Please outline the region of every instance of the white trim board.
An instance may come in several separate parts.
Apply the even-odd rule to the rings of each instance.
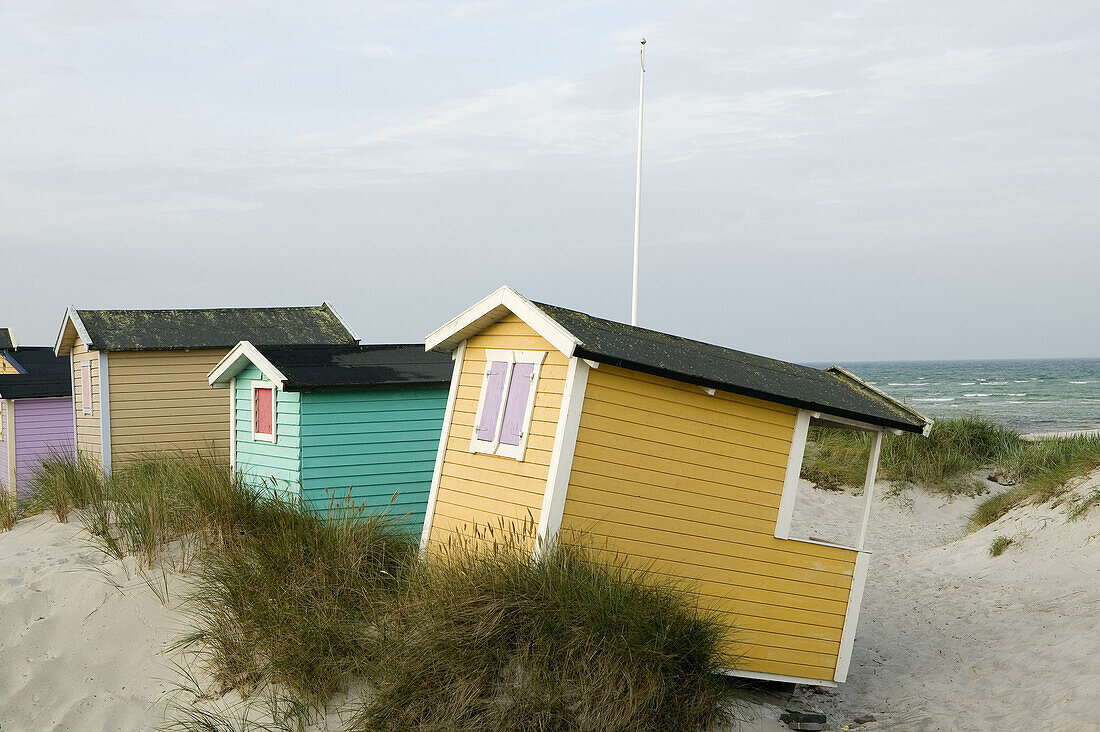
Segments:
[[[8,475],[7,480],[8,490],[14,495],[17,490],[17,467],[15,414],[16,408],[15,399],[5,399],[6,405],[4,418],[6,422],[4,431],[6,443]]]
[[[54,352],[56,356],[60,356],[61,343],[64,336],[67,324],[71,321],[74,328],[86,347],[90,350],[96,350],[91,343],[91,339],[74,306],[71,305],[67,307],[58,335],[55,340]]]
[[[110,405],[108,363],[108,354],[104,351],[98,351],[98,375],[100,387],[100,420],[101,442],[101,463],[105,474],[110,474],[112,466],[112,445],[111,438]]]
[[[322,309],[327,308],[336,318],[345,329],[358,344],[362,341],[356,331],[352,328],[346,319],[341,315],[339,311],[329,303],[326,301],[322,303]]]
[[[77,435],[77,411],[78,407],[75,398],[75,373],[76,365],[71,351],[69,355],[70,361],[70,366],[69,370],[70,376],[70,390],[72,405],[73,435],[73,455],[74,459],[78,457],[79,453],[79,445]]]
[[[451,429],[452,420],[467,342],[463,339],[452,354],[455,362],[450,384],[448,397],[435,464],[432,477],[420,544],[421,550],[426,549],[430,537],[433,518],[441,477],[441,473]]]
[[[834,675],[834,681],[839,683],[846,680],[850,664],[863,594],[867,578],[870,557],[869,553],[861,551],[856,555],[856,559],[851,587],[848,600],[837,662]]]
[[[560,529],[563,513],[590,368],[586,361],[573,356],[570,360],[560,408],[556,431],[540,515],[537,535],[539,547],[546,546],[555,539]]]
[[[825,679],[815,679],[778,674],[731,669],[721,670],[721,674],[742,678],[767,681],[772,681],[796,684],[813,685],[825,687],[834,687],[838,686],[838,682]]]
[[[230,378],[229,393],[230,442],[229,445],[229,458],[231,470],[236,471],[236,445],[237,441],[236,408],[236,376]]]
[[[575,349],[580,343],[578,339],[536,306],[513,289],[503,286],[427,336],[425,343],[426,350],[453,351],[459,343],[505,317],[510,312],[518,317],[555,348],[568,357],[572,357]]]
[[[285,390],[286,376],[273,365],[255,346],[248,341],[240,341],[218,363],[207,375],[208,383],[215,388],[227,388],[231,380],[241,373],[250,364],[255,366],[280,390]]]
[[[811,413],[805,410],[798,410],[796,417],[784,480],[774,536],[780,539],[789,539],[790,529],[796,502],[798,483],[805,450]]]

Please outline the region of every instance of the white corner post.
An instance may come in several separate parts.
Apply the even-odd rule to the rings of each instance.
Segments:
[[[631,315],[631,324],[636,326],[638,321],[637,315],[638,299],[640,222],[640,205],[642,161],[642,142],[645,68],[644,53],[646,40],[642,37],[640,52],[640,85],[638,115],[637,155],[636,182],[636,204],[634,228],[633,269]]]
[[[8,398],[5,402],[5,418],[4,433],[6,443],[8,475],[6,479],[8,491],[14,496],[17,491],[17,480],[16,425],[15,413],[16,401]]]
[[[104,473],[108,475],[111,473],[112,461],[110,413],[108,366],[108,352],[100,350],[98,356],[98,373],[100,396],[101,461]]]
[[[590,368],[586,361],[576,357],[571,357],[569,363],[548,473],[548,477],[538,523],[536,551],[552,542],[560,530],[574,454]]]
[[[851,587],[848,600],[837,662],[834,674],[834,681],[840,683],[846,680],[850,664],[863,594],[866,583],[870,554],[864,551],[860,551],[856,553]]]
[[[229,393],[229,417],[230,423],[229,438],[229,455],[230,467],[232,471],[236,471],[236,444],[237,440],[236,409],[236,376],[230,378]]]
[[[802,464],[806,446],[811,413],[805,410],[799,410],[797,414],[792,437],[792,442],[785,474],[778,514],[777,522],[774,536],[781,539],[788,539],[790,535],[790,529],[793,518]]]
[[[421,551],[426,550],[430,538],[436,502],[441,479],[441,474],[448,443],[459,383],[462,371],[467,341],[463,339],[452,354],[454,365],[435,464],[432,477],[420,544]]]
[[[863,491],[863,497],[859,532],[856,547],[861,552],[864,548],[869,523],[880,452],[884,433],[880,430],[873,432],[872,442]]]

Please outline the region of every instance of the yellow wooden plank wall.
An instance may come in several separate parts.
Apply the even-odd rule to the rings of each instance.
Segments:
[[[71,350],[71,364],[73,371],[74,407],[76,418],[76,440],[78,449],[100,461],[102,454],[100,418],[98,351],[90,351],[78,336]],[[83,415],[81,384],[81,364],[85,361],[91,361],[92,415]]]
[[[129,457],[142,452],[183,449],[208,449],[212,444],[220,455],[228,455],[229,437],[229,390],[210,388],[206,376],[226,353],[218,348],[189,351],[152,351],[112,352],[108,354],[108,367],[112,464],[117,465]]]
[[[698,387],[605,365],[590,371],[562,522],[563,534],[583,533],[599,550],[621,552],[651,566],[655,572],[688,580],[699,592],[701,605],[721,614],[735,627],[733,652],[740,656],[738,669],[826,680],[833,678],[856,555],[854,551],[777,539],[774,533],[796,413],[794,408],[721,392],[711,396]]]
[[[20,372],[0,353],[0,374],[16,374]]]
[[[469,339],[465,352],[429,539],[434,543],[446,542],[457,533],[466,537],[485,533],[488,527],[499,534],[502,520],[506,528],[521,527],[526,523],[538,524],[568,365],[567,359],[517,317],[510,315]],[[540,370],[531,428],[523,462],[507,457],[470,453],[470,445],[483,376],[486,366],[486,349],[545,351],[547,355]]]

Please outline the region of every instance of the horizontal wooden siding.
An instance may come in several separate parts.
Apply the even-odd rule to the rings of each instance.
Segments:
[[[343,503],[348,500],[372,513],[384,513],[400,517],[413,530],[419,531],[422,526],[448,395],[448,389],[398,389],[318,392],[302,394],[302,495],[315,509],[327,509],[331,502]]]
[[[524,525],[538,525],[568,364],[567,359],[516,316],[510,315],[467,340],[431,529],[430,542],[445,542],[457,534],[469,537],[478,532],[522,531]],[[547,355],[540,371],[530,432],[523,462],[511,458],[470,452],[471,439],[486,361],[486,349],[545,351]]]
[[[721,392],[711,396],[698,387],[605,365],[590,371],[563,517],[562,532],[587,534],[599,549],[624,553],[652,566],[654,572],[685,580],[698,591],[702,605],[723,615],[734,629],[730,651],[738,657],[738,669],[832,681],[856,558],[854,551],[774,538],[774,533],[796,412],[794,408]]]
[[[116,466],[130,456],[146,452],[182,450],[208,450],[212,447],[223,457],[228,455],[229,426],[228,422],[229,404],[226,389],[211,389],[206,376],[226,353],[221,349],[205,349],[192,351],[152,351],[112,352],[108,354],[108,366],[112,464]]]
[[[76,439],[78,450],[100,461],[102,456],[99,393],[99,352],[89,350],[78,336],[71,351],[71,364],[73,372],[73,405],[75,416]],[[84,361],[90,361],[91,378],[92,414],[84,415],[82,407],[83,401],[81,375],[81,366]]]
[[[235,404],[236,468],[252,486],[269,490],[275,489],[284,496],[299,496],[301,481],[301,440],[300,429],[301,394],[276,390],[275,443],[252,438],[253,419],[251,386],[254,381],[266,381],[266,377],[254,366],[250,365],[236,377]],[[227,409],[223,419],[228,419]]]

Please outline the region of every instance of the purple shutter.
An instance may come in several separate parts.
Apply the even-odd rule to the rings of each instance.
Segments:
[[[524,432],[527,403],[533,380],[534,364],[528,363],[516,363],[513,368],[512,377],[502,420],[502,426],[500,440],[501,444],[519,445]]]
[[[500,406],[509,363],[501,361],[491,361],[489,368],[489,373],[482,396],[482,408],[480,422],[477,427],[477,439],[482,441],[493,442],[495,438]]]

